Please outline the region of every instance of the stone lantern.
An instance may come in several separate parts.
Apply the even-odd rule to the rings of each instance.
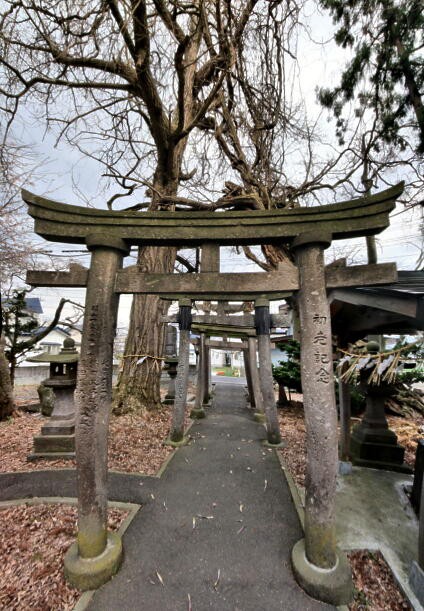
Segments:
[[[350,442],[352,460],[355,465],[401,472],[411,472],[410,468],[404,464],[404,455],[405,449],[397,443],[397,435],[389,428],[385,412],[385,401],[393,392],[393,386],[385,382],[375,385],[367,382],[371,372],[370,368],[360,372],[360,389],[366,396],[366,410],[361,422],[353,428]],[[380,349],[378,342],[371,341],[365,346],[370,354],[377,354]]]
[[[177,374],[178,359],[177,354],[177,329],[171,325],[168,325],[166,334],[164,368],[170,378],[167,393],[163,402],[165,404],[174,404],[175,396],[175,381]]]
[[[43,385],[52,390],[54,397],[54,407],[48,422],[41,428],[41,435],[34,437],[34,444],[33,453],[27,457],[31,460],[39,458],[75,458],[75,417],[74,394],[77,378],[77,371],[79,355],[75,347],[74,339],[68,338],[63,341],[63,346],[59,354],[55,355],[44,353],[30,359],[34,362],[48,362],[50,366],[50,377],[43,381]]]
[[[170,378],[167,393],[164,399],[163,404],[173,404],[175,399],[175,380],[177,375],[178,357],[170,357],[166,356],[164,360],[165,365],[165,369]]]

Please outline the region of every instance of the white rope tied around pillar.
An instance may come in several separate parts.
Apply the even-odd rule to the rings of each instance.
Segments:
[[[131,354],[129,355],[124,355],[122,356],[122,360],[126,358],[137,358],[139,359],[136,364],[137,365],[141,365],[146,359],[147,358],[154,360],[154,365],[160,370],[160,366],[159,361],[163,361],[166,360],[166,357],[162,357],[146,354]]]

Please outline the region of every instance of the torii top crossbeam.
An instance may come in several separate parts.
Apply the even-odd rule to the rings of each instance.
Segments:
[[[88,236],[94,233],[109,239],[118,238],[123,240],[129,245],[173,245],[181,247],[194,246],[207,242],[215,242],[223,245],[244,244],[266,244],[290,241],[300,234],[321,231],[330,232],[333,240],[377,234],[389,226],[388,215],[395,205],[396,198],[403,192],[403,182],[398,185],[374,195],[328,205],[290,209],[280,209],[248,211],[231,211],[223,213],[209,212],[176,212],[164,211],[148,212],[110,211],[63,204],[34,194],[26,190],[22,190],[22,197],[29,207],[29,213],[35,220],[35,233],[49,240],[70,243],[85,243]]]

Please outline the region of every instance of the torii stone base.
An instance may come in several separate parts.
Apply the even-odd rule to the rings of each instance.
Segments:
[[[115,533],[110,532],[107,536],[107,543],[103,552],[99,556],[88,558],[84,558],[79,555],[78,543],[74,543],[68,550],[65,556],[64,572],[67,580],[74,586],[83,591],[96,589],[108,581],[119,569],[122,558],[122,545],[121,538]]]
[[[193,408],[190,413],[190,418],[195,419],[202,419],[206,417],[206,413],[204,409],[202,408]]]
[[[308,561],[305,551],[305,539],[301,539],[294,546],[292,552],[292,566],[297,581],[302,588],[312,597],[331,604],[339,605],[341,601],[349,601],[352,588],[352,582],[349,562],[345,554],[339,550],[336,551],[337,557],[335,566],[329,569],[325,569],[319,568]]]

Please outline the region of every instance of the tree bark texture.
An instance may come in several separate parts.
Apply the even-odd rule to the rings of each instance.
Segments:
[[[153,295],[135,295],[132,302],[129,331],[125,347],[125,355],[114,397],[114,413],[121,414],[142,409],[153,410],[161,406],[160,389],[161,360],[152,357],[163,357],[166,328],[166,323],[162,323],[162,317],[166,315],[170,303]],[[139,259],[140,271],[144,272],[173,273],[176,252],[175,248],[147,247],[140,251]],[[148,355],[143,362],[139,363],[141,355]]]
[[[199,346],[199,350],[197,368],[197,383],[196,388],[195,403],[194,408],[199,411],[202,407],[204,394],[205,376],[204,360],[205,358],[205,334],[200,332]]]
[[[424,570],[424,485],[423,483],[421,490],[419,521],[418,547],[418,563],[422,570]]]
[[[295,252],[300,275],[300,289],[298,295],[300,322],[301,354],[301,372],[307,439],[306,501],[305,506],[305,547],[307,559],[314,565],[326,569],[333,567],[336,561],[335,516],[335,500],[338,459],[337,436],[337,421],[332,360],[331,322],[325,284],[323,246],[317,243],[303,243]]]
[[[284,384],[282,383],[278,383],[278,401],[277,403],[279,407],[284,407],[288,406],[289,402],[285,389]]]
[[[203,378],[203,405],[208,407],[210,400],[211,378],[210,355],[210,347],[205,345],[204,351],[203,368],[202,376]]]
[[[267,439],[270,444],[281,444],[281,438],[273,386],[273,380],[271,364],[271,357],[269,335],[258,335],[258,344],[259,360],[260,364],[259,369],[260,384],[263,400],[266,419],[267,433]]]
[[[350,459],[350,439],[351,435],[350,431],[351,419],[351,397],[349,384],[339,379],[339,403],[340,425],[340,458],[345,461]],[[348,365],[345,363],[342,370],[340,372],[340,376],[345,371]]]
[[[0,421],[9,417],[14,412],[14,402],[13,389],[10,377],[9,365],[4,352],[5,344],[4,337],[0,337]]]

